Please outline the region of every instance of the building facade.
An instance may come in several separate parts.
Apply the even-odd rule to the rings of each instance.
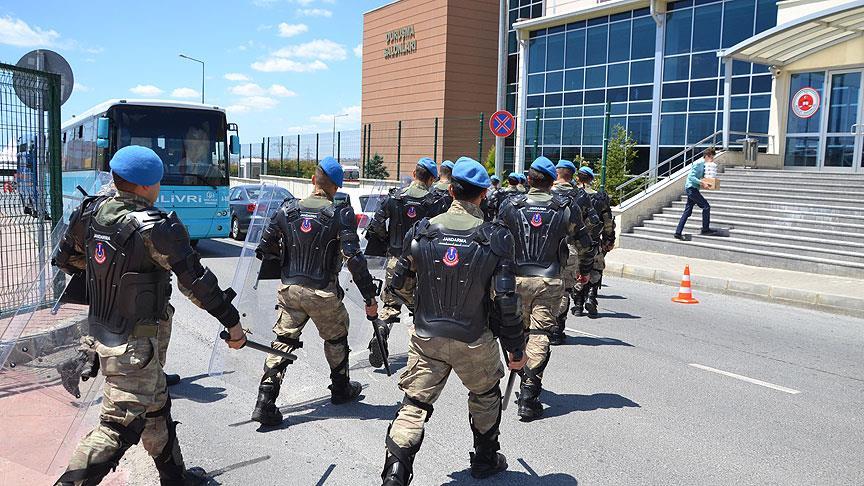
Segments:
[[[640,0],[589,1],[548,0],[544,2],[509,0],[508,65],[508,105],[525,121],[511,144],[514,148],[514,162],[519,166],[539,154],[555,159],[581,157],[593,162],[601,157],[604,110],[607,102],[611,105],[611,126],[624,128],[636,143],[638,158],[631,172],[638,173],[676,155],[685,147],[723,130],[724,68],[717,53],[777,25],[777,8],[775,0],[684,0],[672,2]],[[741,61],[733,62],[730,99],[732,132],[768,134],[772,76],[767,65]]]
[[[380,154],[391,177],[400,177],[410,173],[419,157],[435,157],[440,161],[466,155],[478,157],[486,149],[477,147],[480,114],[491,115],[495,110],[498,73],[498,0],[399,0],[365,13],[364,20],[362,78],[362,124],[369,155]]]

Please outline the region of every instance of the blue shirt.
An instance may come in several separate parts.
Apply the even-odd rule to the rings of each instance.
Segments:
[[[692,165],[688,176],[685,183],[685,189],[691,188],[700,189],[701,187],[701,180],[704,176],[704,172],[705,168],[704,163],[704,159],[700,158]]]

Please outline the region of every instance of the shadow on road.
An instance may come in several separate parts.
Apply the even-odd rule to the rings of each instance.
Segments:
[[[373,405],[362,402],[364,395],[361,394],[357,401],[346,404],[338,405],[331,404],[329,395],[292,405],[283,406],[279,408],[285,417],[282,423],[276,426],[260,426],[257,430],[261,432],[268,432],[286,429],[293,426],[316,421],[337,418],[350,418],[364,420],[392,420],[402,403],[396,403],[392,405]]]
[[[623,296],[619,295],[606,295],[598,294],[597,298],[599,299],[620,300],[626,300],[627,298]]]
[[[194,383],[198,380],[209,376],[205,373],[189,377],[185,377],[181,379],[180,383],[169,388],[172,399],[186,399],[198,403],[212,403],[226,398],[225,388],[219,387],[209,387]]]
[[[595,346],[620,346],[633,347],[633,345],[615,338],[597,338],[586,336],[567,336],[563,344],[564,345]]]
[[[272,456],[267,455],[251,459],[217,469],[207,473],[208,480],[202,485],[207,486],[219,486],[223,484],[217,481],[215,478],[227,472],[244,467],[260,463],[269,460]]]
[[[470,473],[470,469],[465,470],[453,473],[447,476],[453,480],[446,483],[442,486],[470,485],[472,484],[481,485],[509,484],[526,485],[578,486],[579,482],[573,476],[565,473],[555,473],[539,476],[527,463],[524,459],[520,458],[516,460],[526,469],[527,473],[518,471],[507,470],[485,479],[479,480],[473,478]]]
[[[558,394],[549,390],[544,389],[540,397],[542,402],[547,406],[544,411],[543,418],[549,418],[561,416],[569,414],[573,412],[585,412],[603,409],[630,408],[641,408],[639,404],[627,398],[617,394],[601,393],[591,395],[569,394]]]
[[[397,354],[392,354],[391,353],[389,363],[391,371],[395,376],[396,373],[407,365],[407,353],[401,353]],[[350,370],[358,370],[372,368],[367,357],[366,359],[362,359],[350,367]],[[373,372],[386,375],[386,371],[383,367],[374,369]]]
[[[592,319],[608,318],[615,319],[640,319],[643,317],[624,312],[617,312],[606,309],[599,309],[606,312],[598,312],[598,315]]]
[[[228,243],[216,240],[204,239],[206,240],[199,240],[196,250],[201,256],[203,258],[226,258],[239,257],[241,252],[241,247]]]

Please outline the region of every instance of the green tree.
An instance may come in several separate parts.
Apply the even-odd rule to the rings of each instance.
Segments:
[[[635,148],[636,143],[622,126],[616,125],[613,129],[613,136],[609,139],[606,172],[606,180],[605,189],[615,205],[619,203],[617,194],[615,188],[629,179],[630,171],[637,156],[637,152]],[[598,173],[598,182],[600,177]]]
[[[372,158],[367,164],[365,178],[370,179],[388,179],[389,174],[384,165],[384,160],[382,156],[376,152]]]
[[[496,154],[496,150],[494,144],[488,152],[484,165],[487,171],[490,176],[495,174]]]

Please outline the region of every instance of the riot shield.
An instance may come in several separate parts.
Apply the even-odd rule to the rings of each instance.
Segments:
[[[84,198],[84,193],[95,194],[104,188],[106,173],[92,172],[78,179],[81,190],[64,197],[64,214],[48,235],[32,235],[32,243],[45,243],[38,251],[47,253],[37,258],[27,282],[21,282],[22,292],[18,294],[16,311],[0,316],[0,438],[0,468],[11,472],[6,478],[21,484],[32,483],[32,473],[27,474],[26,468],[41,474],[59,475],[75,445],[87,429],[98,420],[98,401],[102,380],[99,376],[82,381],[81,376],[90,371],[93,360],[79,350],[80,338],[87,334],[87,305],[69,304],[59,307],[57,303],[70,278],[51,265],[51,259],[68,227],[69,216]]]
[[[234,303],[240,313],[242,326],[248,331],[247,340],[268,346],[273,339],[272,331],[277,315],[275,308],[280,281],[277,261],[262,261],[257,258],[255,252],[272,217],[281,206],[284,200],[276,198],[276,185],[263,183],[260,188],[260,193],[250,218],[249,228],[246,235],[230,287],[237,293]],[[223,330],[220,326],[212,348],[209,370],[210,376],[219,376],[233,392],[247,395],[255,393],[261,378],[264,362],[268,355],[248,346],[240,350],[230,350],[219,334]]]

